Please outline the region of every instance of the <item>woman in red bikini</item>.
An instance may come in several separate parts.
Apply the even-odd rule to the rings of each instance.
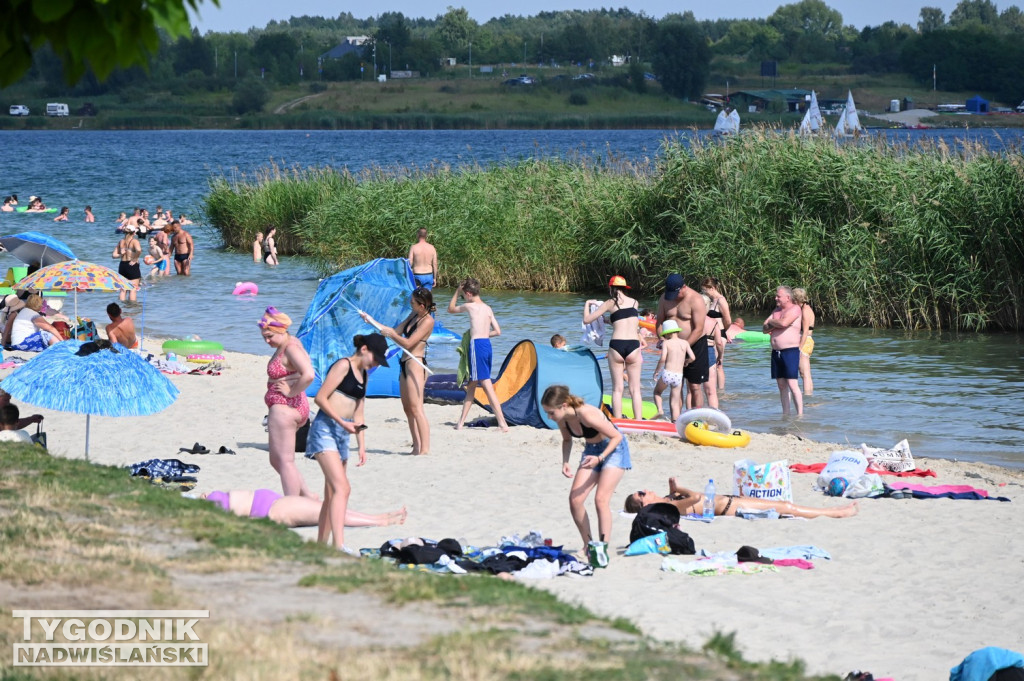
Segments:
[[[265,403],[269,409],[268,423],[270,463],[281,477],[283,491],[286,496],[300,495],[317,499],[316,495],[310,491],[295,464],[295,440],[297,430],[309,420],[309,406],[305,391],[315,378],[311,360],[299,341],[287,332],[292,319],[272,307],[268,307],[258,323],[262,336],[267,344],[276,350],[267,367],[268,380]]]

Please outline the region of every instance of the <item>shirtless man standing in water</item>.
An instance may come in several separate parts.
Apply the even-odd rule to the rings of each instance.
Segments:
[[[175,220],[170,223],[172,233],[171,244],[174,255],[174,263],[177,275],[190,275],[190,270],[194,252],[194,245],[192,237],[190,233],[182,229],[180,222]]]
[[[681,275],[673,273],[667,277],[665,291],[659,300],[657,312],[657,329],[660,333],[662,323],[668,319],[676,320],[681,330],[679,336],[688,342],[696,359],[685,366],[683,374],[688,386],[686,409],[698,408],[703,405],[702,384],[708,381],[709,370],[707,337],[703,334],[707,310],[703,299],[699,292],[686,286]]]
[[[412,245],[409,251],[408,258],[414,277],[417,286],[421,286],[429,290],[435,285],[438,273],[438,262],[436,249],[427,241],[428,233],[427,229],[421,227],[417,233],[418,241]]]

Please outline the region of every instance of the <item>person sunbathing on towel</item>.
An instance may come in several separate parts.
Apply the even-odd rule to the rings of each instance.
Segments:
[[[715,516],[735,516],[738,508],[760,511],[769,509],[777,511],[781,515],[786,515],[804,518],[828,517],[839,518],[856,515],[860,509],[856,501],[844,506],[829,508],[816,508],[800,506],[787,501],[778,501],[720,494],[715,495]],[[692,514],[701,515],[703,511],[704,494],[680,486],[675,477],[669,479],[669,495],[665,498],[649,490],[641,490],[627,496],[624,508],[626,512],[637,513],[644,506],[656,503],[668,503],[676,506],[682,515]]]
[[[250,490],[211,491],[200,498],[216,503],[223,509],[244,517],[259,518],[266,518],[289,527],[318,526],[322,503],[307,496],[283,496],[271,490],[266,489]],[[345,525],[349,527],[365,527],[404,524],[408,514],[404,505],[400,510],[378,514],[367,514],[348,509],[345,516]]]

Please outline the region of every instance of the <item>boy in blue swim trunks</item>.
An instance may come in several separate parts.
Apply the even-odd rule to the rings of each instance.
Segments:
[[[477,385],[483,389],[502,432],[508,432],[508,426],[505,420],[491,380],[492,351],[490,338],[500,335],[501,331],[491,308],[479,298],[480,284],[475,278],[468,278],[458,286],[448,306],[448,312],[453,314],[464,312],[469,313],[471,339],[469,356],[470,378],[466,388],[466,394],[461,415],[455,429],[461,430],[473,403]],[[465,301],[463,305],[457,305],[460,293]]]

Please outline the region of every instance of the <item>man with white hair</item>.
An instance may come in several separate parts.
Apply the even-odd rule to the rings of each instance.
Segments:
[[[803,414],[802,394],[798,384],[802,312],[800,306],[794,303],[791,287],[786,286],[778,286],[775,298],[777,307],[765,321],[762,332],[770,334],[771,349],[771,375],[777,382],[784,416],[790,414],[790,396],[795,406],[797,415]]]

